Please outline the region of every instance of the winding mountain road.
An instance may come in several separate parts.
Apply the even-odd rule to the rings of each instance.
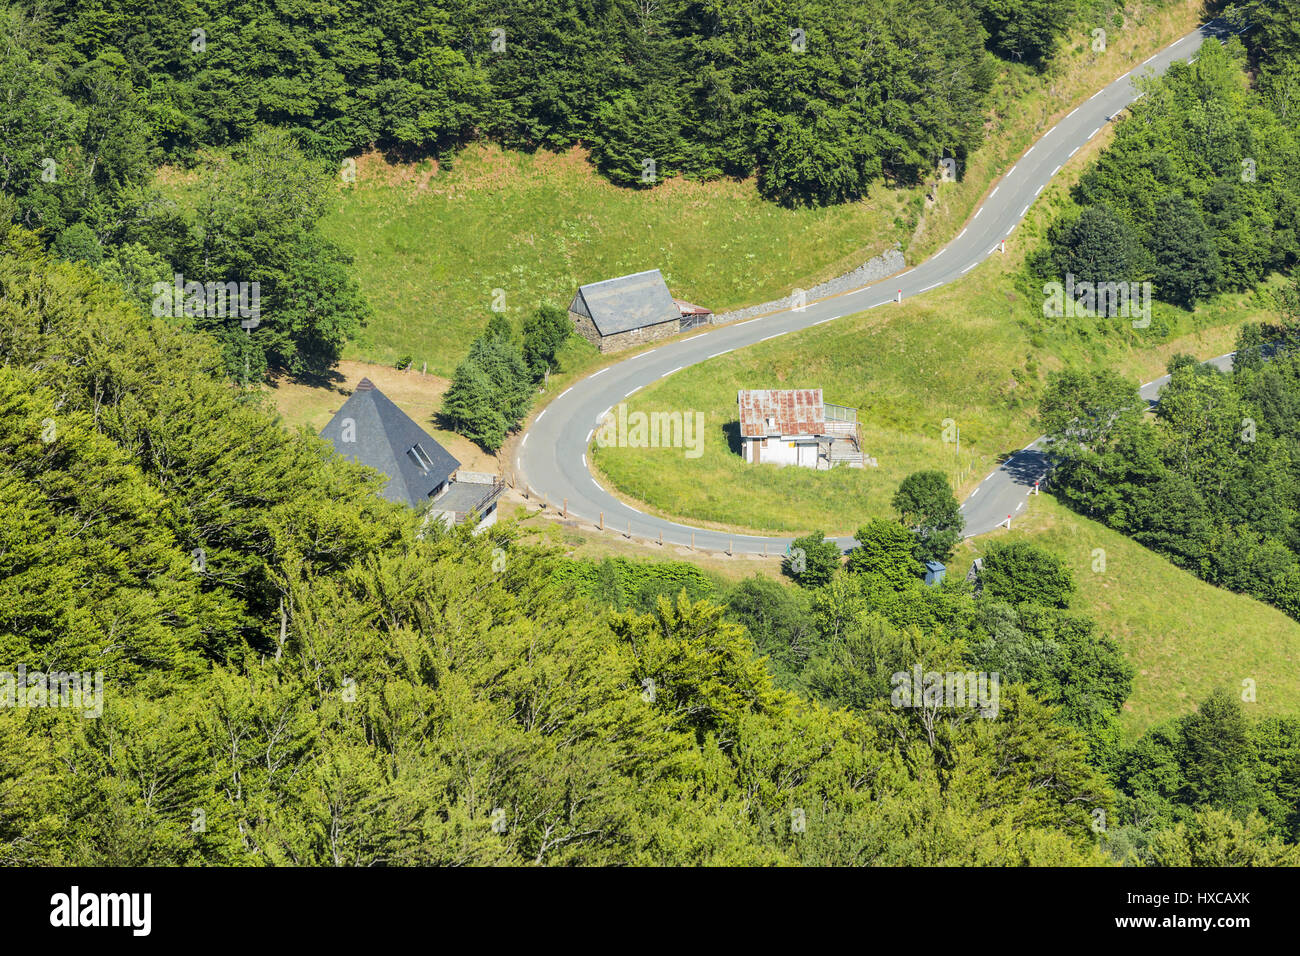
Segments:
[[[781,311],[667,343],[595,372],[561,393],[531,422],[515,452],[520,483],[556,507],[566,500],[568,515],[595,523],[603,516],[604,526],[636,537],[707,550],[778,554],[788,546],[792,538],[745,535],[700,528],[649,515],[618,499],[598,484],[589,469],[586,452],[603,414],[641,389],[684,368],[760,342],[866,310],[891,307],[900,291],[903,298],[919,295],[959,279],[991,255],[998,255],[998,243],[1011,236],[1035,199],[1072,155],[1099,133],[1105,122],[1142,96],[1132,83],[1135,75],[1164,72],[1175,60],[1193,60],[1203,41],[1230,33],[1219,21],[1211,21],[1147,59],[1143,64],[1093,94],[1037,140],[996,184],[958,235],[944,248],[919,265],[867,287],[812,303],[801,310]],[[967,536],[988,532],[1021,510],[1034,482],[1047,470],[1040,439],[1000,464],[962,505]],[[1153,400],[1166,378],[1143,385],[1142,396]],[[835,539],[844,551],[857,545],[850,537]]]

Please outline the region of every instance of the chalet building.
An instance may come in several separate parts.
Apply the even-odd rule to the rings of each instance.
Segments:
[[[448,524],[460,524],[472,515],[477,515],[479,529],[495,523],[498,500],[505,486],[496,476],[461,471],[459,462],[367,379],[363,378],[352,394],[321,432],[321,437],[331,442],[340,455],[372,468],[389,478],[379,493],[383,498],[426,512]]]
[[[794,389],[790,390],[739,390],[738,396],[741,448],[742,457],[748,462],[798,466],[824,470],[841,464],[859,468],[868,463],[863,454],[856,409],[824,403],[821,389]]]
[[[614,352],[667,337],[711,322],[712,313],[708,309],[673,299],[659,269],[638,273],[580,286],[569,307],[569,315],[579,333],[590,341],[602,352]]]

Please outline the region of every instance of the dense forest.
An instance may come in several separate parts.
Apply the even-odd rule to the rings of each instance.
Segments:
[[[104,707],[96,720],[68,708],[6,707],[0,726],[0,861],[8,863],[906,863],[1297,863],[1294,775],[1279,771],[1300,761],[1300,720],[1249,721],[1229,698],[1126,746],[1116,728],[1132,675],[1114,644],[1073,608],[1070,572],[1032,544],[990,550],[978,596],[963,580],[928,588],[917,577],[916,531],[887,521],[867,524],[861,553],[822,584],[754,580],[725,590],[681,565],[572,564],[545,546],[525,544],[508,521],[481,536],[419,528],[417,516],[374,496],[375,475],[336,458],[313,436],[292,434],[225,381],[220,350],[210,338],[140,314],[88,266],[55,261],[31,234],[14,226],[0,246],[0,507],[0,640],[6,660],[27,661],[29,688],[35,672],[103,671]],[[891,675],[915,669],[999,672],[994,720],[961,705],[892,706]]]
[[[1129,535],[1214,584],[1260,598],[1300,619],[1300,355],[1295,346],[1300,313],[1292,313],[1283,327],[1245,326],[1239,337],[1234,371],[1228,376],[1187,356],[1176,356],[1170,363],[1171,378],[1151,416],[1135,385],[1112,373],[1065,372],[1052,378],[1040,409],[1057,465],[1053,478],[1055,494],[1075,509]],[[1299,285],[1283,298],[1298,306]]]
[[[1221,292],[1252,289],[1271,274],[1293,268],[1300,258],[1300,43],[1293,32],[1300,5],[1263,3],[1229,16],[1231,23],[1250,26],[1223,46],[1206,43],[1194,64],[1175,63],[1162,77],[1144,82],[1144,96],[1118,121],[1113,142],[1073,189],[1074,206],[1052,224],[1045,245],[1030,262],[1039,282],[1073,276],[1076,283],[1150,283],[1154,298],[1189,309]],[[1066,314],[1065,321],[1079,317],[1081,329],[1093,326],[1086,316]],[[1114,315],[1100,315],[1103,327],[1115,329]]]
[[[181,159],[200,146],[238,142],[263,124],[287,130],[312,154],[335,159],[373,144],[404,153],[443,152],[481,135],[514,147],[561,149],[581,141],[591,146],[599,167],[618,183],[643,183],[643,159],[653,159],[658,176],[762,173],[766,193],[793,201],[834,201],[855,196],[883,177],[915,177],[942,156],[978,145],[984,94],[994,75],[988,53],[1041,63],[1072,24],[1075,0],[1045,0],[1029,5],[986,0],[955,4],[933,0],[783,0],[773,3],[606,0],[464,0],[270,4],[195,0],[174,4],[108,1],[33,6],[42,53],[63,65],[65,93],[102,103],[105,82],[134,109],[163,154]]]
[[[1181,354],[1169,363],[1170,380],[1151,415],[1135,384],[1113,373],[1068,371],[1052,377],[1039,409],[1056,464],[1055,493],[1078,511],[1108,524],[1216,585],[1253,595],[1300,619],[1300,355],[1300,278],[1293,277],[1300,258],[1300,38],[1294,29],[1300,9],[1295,3],[1252,4],[1229,18],[1250,27],[1223,46],[1206,44],[1194,65],[1174,65],[1118,125],[1114,143],[1084,175],[1074,193],[1077,206],[1054,224],[1036,264],[1040,277],[1073,274],[1083,282],[1152,280],[1154,296],[1188,309],[1221,292],[1258,289],[1275,314],[1271,323],[1242,327],[1231,376]],[[1078,327],[1119,327],[1112,318],[1074,317]]]

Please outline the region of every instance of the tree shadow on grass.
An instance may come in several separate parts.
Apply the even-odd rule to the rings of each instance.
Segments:
[[[293,374],[286,371],[272,371],[267,378],[267,383],[273,390],[283,384],[299,385],[314,388],[325,388],[343,394],[350,394],[345,388],[346,378],[337,368],[331,368],[322,372],[308,372]]]

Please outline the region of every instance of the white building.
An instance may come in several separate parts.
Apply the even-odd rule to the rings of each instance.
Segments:
[[[741,453],[746,462],[799,466],[822,470],[841,464],[862,468],[864,463],[856,409],[824,403],[821,389],[793,389],[789,390],[739,390],[738,395]]]

